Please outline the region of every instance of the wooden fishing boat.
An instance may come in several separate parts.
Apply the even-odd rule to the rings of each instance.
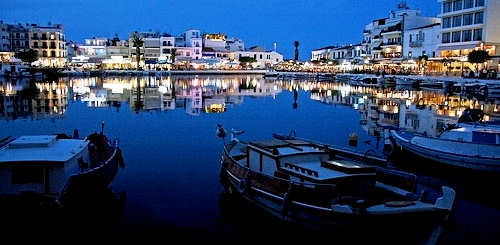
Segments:
[[[113,141],[109,140],[102,134],[95,133],[84,139],[70,138],[64,135],[23,136],[13,139],[3,140],[0,150],[0,196],[12,196],[29,193],[35,195],[54,198],[57,202],[64,203],[74,195],[90,193],[108,188],[116,175],[119,166],[123,161],[117,140]]]
[[[237,194],[266,211],[285,221],[317,225],[358,226],[386,225],[391,226],[403,224],[436,224],[447,218],[452,210],[455,199],[455,190],[444,185],[435,199],[428,199],[425,195],[417,194],[416,176],[395,170],[378,167],[371,164],[385,164],[385,159],[351,151],[289,136],[284,137],[276,135],[275,139],[245,143],[234,140],[224,146],[221,162],[221,178],[228,192]]]

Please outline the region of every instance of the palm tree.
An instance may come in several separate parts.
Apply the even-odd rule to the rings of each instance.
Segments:
[[[294,41],[295,53],[295,59],[293,60],[298,61],[299,57],[299,49],[298,49],[300,44],[299,41]]]
[[[144,45],[144,41],[143,40],[139,35],[137,32],[135,32],[132,37],[132,43],[134,48],[135,46],[136,50],[136,54],[137,70],[139,70],[140,60],[140,48]]]
[[[178,49],[174,48],[170,51],[172,52],[171,57],[172,63],[175,63],[176,56],[176,52],[177,50]]]

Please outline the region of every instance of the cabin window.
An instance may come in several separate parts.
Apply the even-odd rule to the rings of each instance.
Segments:
[[[19,184],[38,183],[43,183],[44,179],[44,172],[42,167],[17,167],[12,169],[12,178],[11,180],[12,184]]]

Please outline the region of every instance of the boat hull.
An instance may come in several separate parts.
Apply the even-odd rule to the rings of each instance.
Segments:
[[[474,156],[470,155],[458,154],[454,154],[434,149],[427,147],[419,146],[412,143],[410,139],[405,138],[398,133],[392,129],[391,136],[397,146],[414,154],[427,159],[444,164],[462,168],[473,169],[478,171],[493,172],[500,173],[500,158],[495,158]],[[472,147],[477,144],[468,144]]]
[[[96,167],[89,170],[85,172],[70,176],[64,188],[59,197],[59,200],[63,202],[68,199],[75,195],[84,195],[91,194],[94,192],[102,191],[108,189],[115,177],[118,171],[119,166],[123,163],[121,152],[116,143],[113,147],[113,152],[111,156],[103,163]]]

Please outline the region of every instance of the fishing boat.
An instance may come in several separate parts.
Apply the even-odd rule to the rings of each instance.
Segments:
[[[474,123],[460,123],[456,126],[452,126],[436,137],[430,137],[401,130],[402,131],[391,130],[391,135],[396,145],[403,149],[425,158],[441,163],[464,168],[490,172],[500,172],[500,127],[493,125]]]
[[[224,145],[221,163],[221,179],[227,191],[240,196],[273,215],[288,222],[324,226],[352,227],[377,226],[386,228],[400,225],[401,223],[410,224],[414,221],[420,224],[428,224],[441,221],[450,214],[455,200],[455,191],[451,188],[443,186],[435,200],[428,200],[422,195],[416,194],[416,177],[411,174],[389,169],[377,167],[373,164],[387,162],[383,158],[354,152],[341,148],[334,147],[295,137],[274,135],[274,139],[244,143],[236,139]],[[225,136],[225,130],[219,130],[218,136]]]
[[[52,197],[56,202],[63,203],[75,195],[83,193],[87,194],[108,188],[117,173],[119,164],[123,164],[121,154],[117,140],[111,141],[105,135],[95,133],[82,140],[77,137],[71,138],[65,135],[51,135],[23,136],[16,138],[5,138],[0,143],[0,186],[0,196],[4,197],[28,194],[35,196]]]

